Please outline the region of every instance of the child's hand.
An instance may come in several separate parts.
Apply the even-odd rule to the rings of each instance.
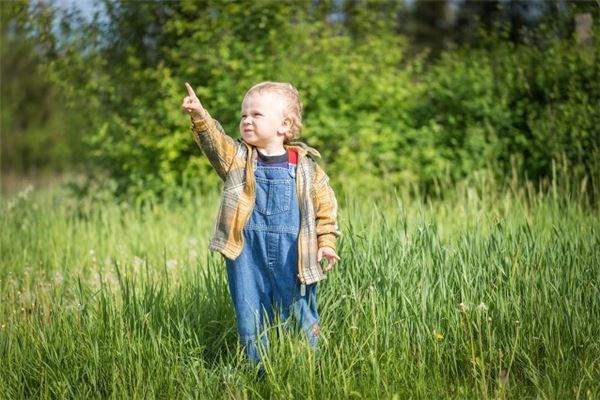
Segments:
[[[317,260],[319,263],[324,255],[328,260],[328,264],[323,268],[323,272],[327,272],[331,270],[334,266],[337,261],[341,259],[340,258],[336,253],[334,249],[330,247],[322,247],[318,249],[317,256]]]
[[[190,84],[186,82],[185,85],[189,95],[184,98],[181,106],[183,110],[184,110],[194,118],[204,118],[207,114],[200,101]]]

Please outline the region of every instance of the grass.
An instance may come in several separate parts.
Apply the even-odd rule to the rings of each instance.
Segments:
[[[223,259],[206,249],[217,208],[218,194],[198,195],[187,193],[184,202],[162,201],[144,205],[121,204],[99,194],[96,199],[73,199],[57,187],[41,190],[25,190],[2,201],[0,293],[0,398],[482,398],[600,398],[600,220],[596,208],[554,190],[540,191],[526,185],[498,189],[484,179],[461,183],[447,192],[443,200],[430,201],[403,193],[370,198],[344,193],[339,220],[343,231],[338,250],[343,260],[319,287],[318,299],[321,318],[320,352],[314,355],[298,335],[283,332],[279,323],[270,330],[270,354],[266,361],[267,376],[261,382],[245,362],[237,342],[234,315],[226,283]]]

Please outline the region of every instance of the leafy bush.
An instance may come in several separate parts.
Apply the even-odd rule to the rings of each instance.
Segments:
[[[481,170],[493,171],[499,179],[510,175],[515,169],[526,177],[539,180],[552,175],[554,160],[564,159],[578,179],[588,175],[593,189],[597,186],[600,137],[600,61],[600,41],[597,36],[594,49],[582,49],[549,31],[532,34],[530,41],[517,45],[498,34],[489,36],[483,48],[450,48],[433,61],[424,62],[424,54],[409,57],[407,39],[393,31],[393,14],[376,18],[379,22],[366,26],[332,21],[312,3],[265,2],[243,3],[169,3],[153,11],[148,4],[115,3],[108,31],[118,38],[91,52],[94,69],[88,72],[88,85],[72,93],[90,98],[94,113],[87,138],[93,165],[108,173],[117,183],[117,193],[141,197],[167,192],[179,185],[213,189],[219,183],[205,157],[201,156],[189,133],[190,121],[178,108],[185,93],[183,82],[190,81],[211,114],[220,121],[230,135],[237,137],[240,100],[249,87],[262,80],[290,81],[299,88],[305,107],[305,130],[300,138],[321,151],[327,170],[338,187],[371,191],[394,186],[411,186],[430,192],[440,181],[451,182]],[[82,80],[82,52],[49,66],[55,78],[64,86]],[[154,18],[142,35],[144,18]],[[130,39],[138,35],[144,47]],[[114,62],[102,61],[103,54]]]
[[[423,77],[428,92],[414,114],[420,126],[427,126],[428,122],[437,130],[435,146],[445,165],[450,167],[454,178],[464,176],[477,169],[495,168],[498,176],[507,176],[515,159],[523,174],[536,179],[551,176],[553,161],[565,158],[572,169],[573,176],[592,175],[600,153],[600,85],[599,40],[595,49],[579,49],[569,41],[554,39],[547,42],[543,47],[530,45],[519,46],[497,39],[492,49],[466,49],[446,53]],[[430,180],[433,176],[421,175],[421,179]],[[432,175],[441,174],[439,170]]]

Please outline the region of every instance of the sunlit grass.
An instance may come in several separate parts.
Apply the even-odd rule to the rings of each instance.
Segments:
[[[266,361],[267,376],[260,382],[245,362],[239,350],[222,258],[206,250],[217,208],[218,193],[205,196],[188,194],[184,202],[165,201],[139,206],[108,200],[74,200],[59,190],[29,191],[2,200],[0,295],[0,398],[155,398],[404,398],[408,397],[455,398],[598,398],[600,391],[600,222],[596,209],[554,193],[541,194],[527,186],[501,189],[472,182],[456,186],[445,194],[445,200],[427,201],[401,193],[369,199],[344,193],[340,216],[343,235],[338,248],[343,260],[319,287],[319,309],[322,321],[319,354],[313,354],[299,336],[285,331],[276,324],[270,332],[270,354]]]

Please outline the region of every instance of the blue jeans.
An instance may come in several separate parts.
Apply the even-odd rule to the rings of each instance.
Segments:
[[[258,350],[259,340],[266,352],[268,346],[265,331],[266,325],[273,321],[274,313],[278,313],[287,328],[294,327],[305,333],[310,346],[316,349],[318,338],[319,322],[316,304],[316,283],[302,288],[297,277],[298,273],[298,239],[300,224],[300,213],[295,184],[295,164],[290,164],[289,168],[255,166],[256,198],[254,209],[243,232],[244,247],[239,257],[234,260],[226,259],[228,282],[236,315],[238,333],[247,358],[255,365],[261,361]]]

